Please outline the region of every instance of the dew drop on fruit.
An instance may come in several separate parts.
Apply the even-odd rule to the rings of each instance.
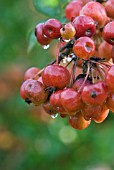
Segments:
[[[58,113],[56,114],[51,115],[51,119],[52,118],[54,119],[58,117]]]
[[[89,30],[86,30],[85,34],[86,36],[90,36],[91,34],[91,30],[87,29]]]
[[[49,43],[48,45],[43,45],[42,48],[44,49],[48,49],[50,47]]]
[[[65,39],[64,42],[68,42],[72,39]]]

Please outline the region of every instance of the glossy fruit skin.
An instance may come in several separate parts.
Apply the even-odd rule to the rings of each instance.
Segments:
[[[104,6],[97,2],[89,2],[84,6],[83,7],[80,12],[80,15],[86,15],[92,17],[90,18],[94,18],[92,19],[97,23],[97,27],[102,28],[105,24],[107,21],[107,16]]]
[[[91,121],[91,120],[88,121],[84,119],[84,118],[81,112],[78,112],[78,114],[77,112],[75,116],[69,116],[69,117],[68,121],[70,125],[74,128],[78,130],[81,130],[86,128],[90,125]]]
[[[50,115],[56,114],[58,111],[51,105],[49,101],[48,101],[44,103],[43,104],[42,106],[46,113],[48,113]]]
[[[70,23],[66,23],[60,30],[61,37],[64,39],[68,40],[74,37],[76,33],[74,26]]]
[[[94,42],[91,38],[87,37],[80,37],[80,38],[76,40],[73,47],[73,51],[75,54],[77,56],[82,59],[88,60],[88,59],[94,55],[95,50],[95,46]]]
[[[47,66],[44,70],[42,74],[42,78],[43,82],[45,85],[45,86],[50,87],[52,86],[57,88],[60,89],[64,89],[62,88],[66,87],[70,80],[70,74],[69,72],[65,67],[57,65],[51,65]]]
[[[61,113],[65,113],[66,112],[62,105],[60,98],[60,97],[62,90],[58,90],[54,92],[53,92],[50,97],[50,104],[55,108],[56,108],[57,111]]]
[[[108,16],[109,17],[114,19],[114,0],[108,0],[105,4],[105,9]]]
[[[111,56],[112,45],[111,45],[105,41],[104,41],[99,45],[98,50],[98,54],[100,58],[105,58],[108,62],[110,60]]]
[[[76,80],[73,85],[72,88],[77,91],[79,90],[81,86],[84,81],[84,78],[80,78]],[[86,80],[85,85],[88,85],[92,83],[88,80]]]
[[[24,80],[31,79],[40,71],[37,67],[29,67],[31,68],[27,69],[24,75]],[[37,79],[39,76],[36,77],[36,78]]]
[[[48,37],[52,39],[56,39],[60,37],[60,29],[62,28],[62,24],[60,23],[61,22],[56,19],[52,18],[52,19],[47,20],[44,25],[43,28],[43,33]]]
[[[111,110],[113,113],[114,111],[114,93],[110,93],[107,99],[106,104],[110,111]]]
[[[111,21],[113,22],[109,22],[108,25],[107,23],[103,30],[103,36],[104,40],[108,42],[110,44],[114,46],[114,21]]]
[[[82,107],[82,112],[85,119],[88,120],[92,119],[92,120],[100,115],[102,110],[102,106],[100,105],[95,106],[89,105],[84,105],[83,109]]]
[[[66,111],[70,113],[70,112],[74,112],[72,113],[74,114],[80,110],[83,104],[81,100],[81,96],[80,93],[76,92],[73,88],[66,88],[68,89],[64,89],[61,93],[60,96],[60,100],[63,107]]]
[[[86,36],[90,37],[94,35],[96,30],[96,28],[94,20],[90,17],[85,15],[86,16],[82,15],[81,16],[77,16],[72,22],[73,26],[74,25],[76,32],[76,36],[77,38],[82,36]]]
[[[44,23],[41,23],[37,25],[35,29],[35,35],[37,39],[38,42],[43,46],[43,45],[47,45],[51,43],[49,42],[53,41],[43,33],[43,29]]]
[[[104,105],[100,114],[101,115],[99,115],[96,117],[91,120],[93,120],[97,123],[102,123],[107,117],[109,113],[109,109]]]
[[[111,57],[113,64],[114,62],[114,47],[113,45],[111,52]]]
[[[43,103],[47,100],[49,94],[47,90],[46,92],[45,89],[44,85],[40,82],[39,82],[36,80],[30,80],[32,81],[28,82],[25,88],[25,92],[27,96],[34,104],[38,106],[39,105]]]
[[[28,98],[25,92],[25,88],[28,83],[29,82],[33,79],[27,79],[27,80],[23,82],[20,88],[20,95],[22,99],[26,100]]]
[[[114,64],[108,71],[106,74],[105,80],[108,87],[110,91],[114,91]]]
[[[70,21],[73,19],[71,18],[78,16],[80,11],[83,6],[83,3],[80,1],[73,1],[69,3],[66,7],[65,12],[67,20]]]
[[[82,101],[86,104],[94,106],[101,105],[103,104],[108,96],[108,89],[105,82],[101,81],[102,82],[98,82],[94,84],[90,85],[83,86],[85,87],[83,88],[81,96],[82,96]]]

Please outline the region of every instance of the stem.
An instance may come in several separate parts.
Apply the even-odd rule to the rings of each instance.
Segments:
[[[71,53],[72,49],[70,48],[69,48],[64,51],[66,52],[60,53],[60,55],[58,57],[58,65],[64,57],[69,55]]]
[[[72,48],[74,44],[74,40],[72,40],[74,39],[70,40],[67,44],[60,48],[60,52],[61,52],[67,48]]]
[[[102,66],[103,69],[106,70],[107,70],[109,66],[107,66],[107,65],[100,62],[97,62],[92,60],[91,62],[97,64],[97,65]]]
[[[101,62],[101,64],[103,64],[110,68],[113,64],[106,62]]]
[[[73,60],[72,60],[66,64],[65,68],[66,68],[71,64]]]
[[[94,85],[95,81],[95,80],[93,72],[93,68],[91,68],[91,72],[92,82]]]
[[[45,68],[41,69],[38,73],[34,75],[32,79],[35,79],[37,76],[41,76],[42,73],[44,69]]]
[[[97,65],[97,69],[102,80],[106,79],[105,78],[105,72],[102,68]]]
[[[70,82],[70,86],[72,86],[73,82],[74,84],[75,78],[76,66],[77,62],[75,61],[74,61],[71,71],[71,77]]]
[[[79,93],[81,91],[88,77],[90,70],[90,63],[88,62],[87,72],[84,80],[81,86],[78,91]]]
[[[39,71],[39,72],[34,75],[32,79],[35,79],[37,76],[41,76],[42,72],[44,71],[45,67],[44,68]],[[54,60],[47,65],[47,66],[52,65],[55,63],[56,63],[56,59]]]

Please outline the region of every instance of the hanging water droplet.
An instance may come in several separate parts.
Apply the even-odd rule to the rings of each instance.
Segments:
[[[59,36],[58,40],[60,41],[61,39]]]
[[[48,49],[50,47],[49,43],[48,45],[43,45],[42,48],[44,49]]]
[[[62,60],[65,65],[67,61],[67,60],[66,57]]]
[[[72,59],[72,57],[67,57],[67,62],[70,62]]]
[[[73,53],[71,53],[70,56],[72,59],[76,58],[75,54]]]
[[[68,42],[70,41],[70,39],[66,39],[63,41]]]
[[[51,119],[52,118],[54,119],[58,117],[58,113],[56,114],[51,115]]]

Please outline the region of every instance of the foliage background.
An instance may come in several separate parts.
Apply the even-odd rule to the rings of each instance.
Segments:
[[[45,66],[50,61],[52,61],[52,49],[45,51],[36,43],[34,36],[34,29],[37,23],[44,21],[49,17],[53,18],[54,17],[58,18],[64,22],[64,8],[68,1],[66,0],[57,1],[59,0],[34,0],[34,2],[31,0],[10,0],[12,1],[1,0],[0,5],[0,81],[0,170],[51,170],[64,170],[62,169],[71,170],[114,170],[114,164],[114,117],[113,113],[110,113],[107,119],[101,124],[92,123],[88,128],[82,131],[78,131],[70,127],[67,122],[67,119],[62,119],[59,117],[53,120],[43,112],[41,108],[34,108],[24,103],[19,96],[19,88],[23,80],[24,71],[31,66],[35,66],[41,68]]]

